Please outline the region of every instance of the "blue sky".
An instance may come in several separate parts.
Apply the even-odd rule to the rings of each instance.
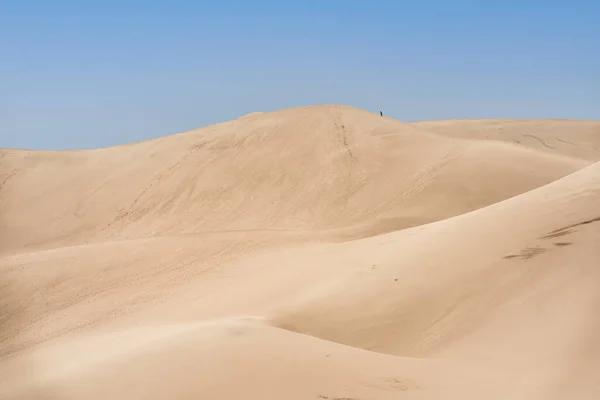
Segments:
[[[394,1],[311,0],[297,1],[168,1],[0,0],[0,147],[44,149],[81,149],[121,144],[185,131],[251,113],[304,105],[335,103],[346,104],[385,114],[406,121],[430,119],[498,117],[532,117],[600,119],[600,2],[591,0],[501,1],[432,0]]]

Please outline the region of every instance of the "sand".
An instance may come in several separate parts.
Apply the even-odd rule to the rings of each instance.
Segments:
[[[594,121],[558,119],[471,119],[468,120],[426,121],[411,123],[415,127],[451,137],[473,139],[497,140],[510,142],[556,154],[560,154],[595,161],[600,160],[600,121]]]
[[[348,106],[326,105],[251,114],[235,120],[176,135],[112,148],[81,151],[45,152],[5,149],[0,152],[0,399],[325,399],[334,400],[405,399],[596,399],[600,393],[600,181],[600,123],[592,121],[544,120],[466,120],[405,123]]]

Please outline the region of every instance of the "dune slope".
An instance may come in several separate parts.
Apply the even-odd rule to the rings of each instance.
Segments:
[[[600,160],[600,121],[591,121],[560,119],[468,119],[462,120],[423,121],[411,123],[414,127],[450,137],[481,140],[495,140],[509,142],[544,151],[553,154],[558,154],[595,161]]]

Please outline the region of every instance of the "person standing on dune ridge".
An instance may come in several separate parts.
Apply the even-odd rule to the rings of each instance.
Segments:
[[[383,117],[383,114],[381,110],[380,112],[380,116]]]

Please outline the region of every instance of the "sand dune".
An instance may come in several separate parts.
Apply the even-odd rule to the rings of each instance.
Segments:
[[[446,395],[448,387],[458,388],[461,393],[477,396],[486,394],[486,386],[468,380],[475,368],[466,363],[458,368],[443,360],[424,360],[388,356],[345,346],[239,319],[215,321],[207,324],[195,324],[160,326],[86,337],[39,351],[30,359],[38,368],[34,379],[16,379],[0,393],[10,398],[68,399],[141,398],[269,398],[304,399],[383,398],[381,399],[436,397]],[[498,378],[489,381],[501,383]]]
[[[362,225],[365,232],[354,232],[358,236],[398,229],[446,218],[488,205],[550,182],[588,165],[589,161],[550,155],[512,144],[451,139],[419,130],[401,122],[349,107],[323,106],[286,110],[252,116],[182,134],[116,148],[74,152],[45,152],[5,151],[0,161],[3,184],[0,200],[4,228],[0,252],[166,235],[235,230],[295,230],[336,229]]]
[[[596,161],[600,160],[600,121],[592,121],[557,119],[469,119],[465,120],[425,121],[412,123],[411,126],[451,137],[482,140],[496,140],[510,142],[556,154]]]
[[[323,282],[324,286],[334,286],[322,293],[312,294],[277,318],[282,325],[329,339],[382,352],[411,356],[423,356],[453,345],[455,340],[476,329],[487,320],[493,320],[496,312],[507,312],[504,308],[517,305],[520,313],[532,318],[541,308],[551,308],[554,300],[566,308],[570,301],[591,300],[590,307],[576,306],[567,318],[573,318],[576,310],[583,315],[582,324],[592,317],[600,292],[597,263],[600,258],[600,249],[596,245],[599,238],[600,214],[595,206],[600,196],[600,163],[549,185],[474,212],[421,227],[389,234],[350,244],[339,251],[360,253],[377,248],[377,253],[372,255],[375,267],[367,273],[361,273],[361,261],[342,279],[336,276],[335,282]],[[548,291],[549,298],[538,302],[537,291]],[[514,321],[504,328],[513,332],[518,329]],[[575,265],[570,263],[580,254],[586,255]],[[577,294],[566,295],[572,287],[578,288]],[[544,332],[533,332],[529,326],[529,333],[536,337]],[[496,328],[498,336],[509,334]],[[476,356],[481,356],[485,349],[477,349]],[[572,329],[573,324],[562,324],[563,328]],[[490,344],[486,344],[487,352],[494,350]],[[586,331],[574,329],[579,335]],[[528,304],[533,308],[527,315]]]
[[[481,138],[475,130],[455,131],[471,122],[437,128],[440,123],[407,124],[346,106],[315,106],[249,115],[229,122],[155,140],[111,148],[73,152],[2,151],[0,162],[1,284],[0,399],[192,398],[307,399],[595,399],[600,391],[600,278],[597,266],[600,259],[600,166],[586,149],[596,138],[590,133],[572,149],[551,151],[497,136]]]

